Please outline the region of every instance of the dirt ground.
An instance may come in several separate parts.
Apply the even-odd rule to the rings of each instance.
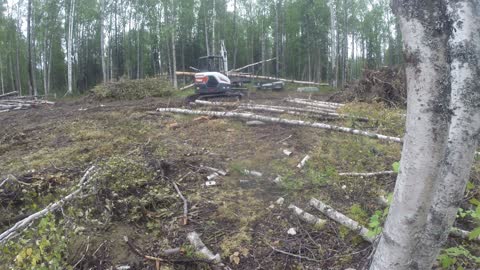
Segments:
[[[58,101],[56,105],[0,114],[0,176],[14,175],[20,182],[4,187],[0,196],[0,227],[2,231],[23,217],[44,207],[72,191],[86,169],[93,165],[97,167],[90,194],[64,206],[62,210],[50,215],[43,231],[33,226],[3,249],[0,262],[7,269],[34,269],[27,265],[44,263],[50,269],[51,261],[77,269],[156,269],[155,262],[140,257],[124,241],[125,235],[146,255],[160,256],[160,251],[181,246],[184,253],[175,258],[197,259],[186,238],[187,233],[197,231],[208,248],[221,255],[223,263],[233,269],[361,269],[367,265],[373,248],[356,234],[328,219],[307,205],[311,197],[318,198],[366,226],[375,211],[384,211],[377,201],[378,195],[387,195],[394,190],[395,175],[367,178],[337,176],[339,172],[366,172],[389,170],[400,157],[401,145],[352,135],[310,128],[271,124],[247,127],[244,121],[237,120],[167,114],[156,115],[147,113],[161,107],[182,106],[182,97],[171,97],[128,101],[97,101],[86,98]],[[403,132],[403,110],[357,103],[345,106],[344,112],[377,119],[366,124],[349,119],[333,121],[332,124],[358,128],[392,136],[401,136]],[[280,92],[252,92],[245,100],[263,104],[283,104],[287,96],[304,97],[309,95],[290,91]],[[290,203],[328,221],[322,229],[299,220],[287,207]],[[161,269],[210,269],[208,264],[190,261],[183,263],[162,263]],[[209,166],[227,171],[228,175],[217,178],[217,186],[205,187],[206,177],[212,173],[201,166]],[[183,205],[171,182],[176,182],[189,203],[188,225],[181,224]],[[296,165],[308,154],[312,157],[305,168],[297,170]],[[478,182],[480,171],[478,163],[471,179]],[[326,100],[330,93],[319,93],[311,98]],[[262,177],[247,175],[245,170],[261,171]],[[50,245],[44,246],[33,239],[47,239]],[[273,183],[276,176],[282,176],[282,184]],[[297,235],[289,235],[286,231],[294,227]],[[293,151],[290,157],[283,153],[284,148]],[[275,202],[281,197],[286,199],[282,206]],[[39,259],[32,257],[38,251]]]

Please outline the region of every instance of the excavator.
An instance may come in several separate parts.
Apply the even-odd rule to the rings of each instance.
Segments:
[[[236,100],[240,99],[244,96],[242,92],[246,88],[240,88],[241,83],[237,82],[232,82],[228,75],[228,62],[227,53],[223,39],[221,45],[220,55],[212,55],[200,57],[198,60],[198,68],[194,68],[196,72],[194,82],[195,92],[196,93],[186,98],[187,103],[197,100],[220,99],[230,99],[232,98]]]

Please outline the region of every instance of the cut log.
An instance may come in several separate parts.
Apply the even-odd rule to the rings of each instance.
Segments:
[[[397,174],[396,172],[392,171],[380,171],[380,172],[362,173],[351,172],[347,173],[339,173],[339,176],[355,176],[366,177],[370,177],[386,175],[392,175]]]
[[[339,107],[326,104],[322,104],[313,102],[306,101],[294,99],[286,99],[286,102],[291,103],[311,106],[315,108],[320,108],[323,110],[329,111],[332,112],[336,112],[336,110]]]
[[[290,204],[287,208],[293,210],[294,214],[300,218],[302,220],[319,228],[323,227],[326,223],[326,220],[321,219],[311,214],[292,204]]]
[[[218,264],[221,263],[221,259],[220,254],[215,254],[207,248],[200,238],[199,234],[195,232],[192,232],[187,235],[187,238],[191,244],[195,249],[195,250],[208,260]]]
[[[25,229],[28,225],[37,220],[58,209],[68,202],[72,200],[78,196],[83,190],[90,179],[90,175],[95,168],[95,166],[91,166],[85,173],[81,179],[76,190],[60,200],[54,203],[49,205],[44,209],[33,214],[23,219],[7,230],[0,235],[0,245],[2,245],[15,236],[21,233],[20,229],[21,230]]]
[[[327,110],[323,110],[319,108],[307,108],[293,107],[281,106],[269,105],[250,103],[228,102],[213,102],[201,100],[194,101],[196,104],[212,106],[231,107],[235,107],[237,106],[243,109],[274,112],[280,113],[297,112],[303,112],[315,114],[319,114],[323,116],[335,117],[344,118],[349,118],[364,122],[368,122],[370,120],[367,118],[354,116],[352,115],[333,113]],[[318,116],[319,118],[322,116]]]
[[[304,101],[316,104],[327,105],[332,107],[333,108],[338,108],[346,105],[342,103],[336,103],[323,101],[310,99],[292,98],[295,100]]]
[[[301,169],[305,166],[307,161],[311,158],[309,155],[306,155],[297,166],[297,168]]]
[[[272,61],[276,59],[276,57],[273,58],[261,61],[247,65],[237,69],[231,70],[228,72],[238,72],[247,68],[258,65],[266,63]]]
[[[341,213],[335,210],[328,205],[314,198],[310,199],[310,205],[318,210],[331,219],[337,222],[353,231],[357,233],[366,241],[373,243],[376,238],[369,236],[369,230],[361,225],[357,222],[353,220]]]
[[[18,92],[16,91],[12,92],[11,92],[0,95],[0,99],[4,98],[5,97],[15,96],[18,95]]]
[[[315,122],[311,122],[299,120],[294,120],[279,118],[265,116],[246,113],[224,112],[206,111],[196,110],[192,110],[177,108],[159,108],[155,111],[158,113],[167,112],[184,114],[193,115],[205,115],[218,117],[229,118],[249,119],[262,121],[267,122],[291,125],[312,127],[315,128],[330,130],[357,135],[359,135],[375,139],[399,143],[402,143],[402,139],[397,137],[388,136],[380,134],[372,133],[365,131],[358,130],[350,128],[338,126]]]

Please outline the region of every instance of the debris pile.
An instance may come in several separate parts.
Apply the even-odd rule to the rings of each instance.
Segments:
[[[378,70],[364,70],[363,76],[361,79],[346,85],[344,91],[338,93],[331,97],[331,100],[337,102],[351,102],[355,101],[364,102],[383,102],[390,106],[405,106],[407,94],[406,87],[406,76],[403,68],[399,67],[394,68],[388,67],[384,67]]]
[[[19,110],[25,110],[42,105],[53,105],[56,103],[48,101],[37,99],[34,97],[24,97],[18,96],[18,92],[13,92],[1,95],[0,96],[0,113]]]

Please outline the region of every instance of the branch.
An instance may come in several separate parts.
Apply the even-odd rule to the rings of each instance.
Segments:
[[[66,203],[72,200],[80,193],[81,193],[84,188],[89,181],[89,176],[96,166],[91,166],[85,173],[82,177],[78,186],[79,188],[65,197],[58,201],[54,203],[49,205],[44,209],[33,214],[18,222],[12,227],[1,234],[0,235],[0,244],[4,244],[7,241],[15,236],[20,233],[19,230],[26,228],[29,224],[45,216],[49,213],[54,211],[58,209]]]
[[[362,173],[351,172],[347,173],[339,173],[339,176],[354,176],[369,177],[385,175],[392,175],[397,174],[396,172],[392,171],[380,171],[380,172]]]
[[[369,230],[350,218],[339,212],[338,212],[328,205],[314,198],[310,199],[310,205],[318,210],[331,219],[352,230],[356,232],[365,240],[373,244],[375,238],[368,235],[369,234]]]
[[[291,203],[288,207],[288,209],[292,209],[295,215],[296,215],[302,220],[317,227],[322,227],[326,224],[326,220],[321,219],[311,214],[292,204]]]
[[[183,225],[187,225],[188,221],[188,203],[187,199],[183,196],[178,186],[175,182],[176,181],[172,181],[172,183],[176,191],[180,197],[183,201],[183,218],[182,223]]]
[[[219,264],[221,263],[221,259],[220,254],[216,254],[214,255],[205,245],[200,238],[199,234],[195,232],[192,232],[187,235],[187,238],[193,246],[197,252],[201,254],[210,261]]]
[[[337,126],[321,123],[315,122],[311,122],[299,120],[293,120],[281,118],[277,118],[247,113],[223,112],[192,110],[176,108],[159,108],[155,111],[160,113],[165,112],[177,113],[193,115],[204,115],[220,117],[227,118],[235,118],[257,120],[267,122],[292,125],[313,127],[316,128],[330,130],[364,136],[376,139],[400,143],[402,143],[402,139],[397,137],[392,137],[384,135],[373,133],[368,132],[345,127]]]

